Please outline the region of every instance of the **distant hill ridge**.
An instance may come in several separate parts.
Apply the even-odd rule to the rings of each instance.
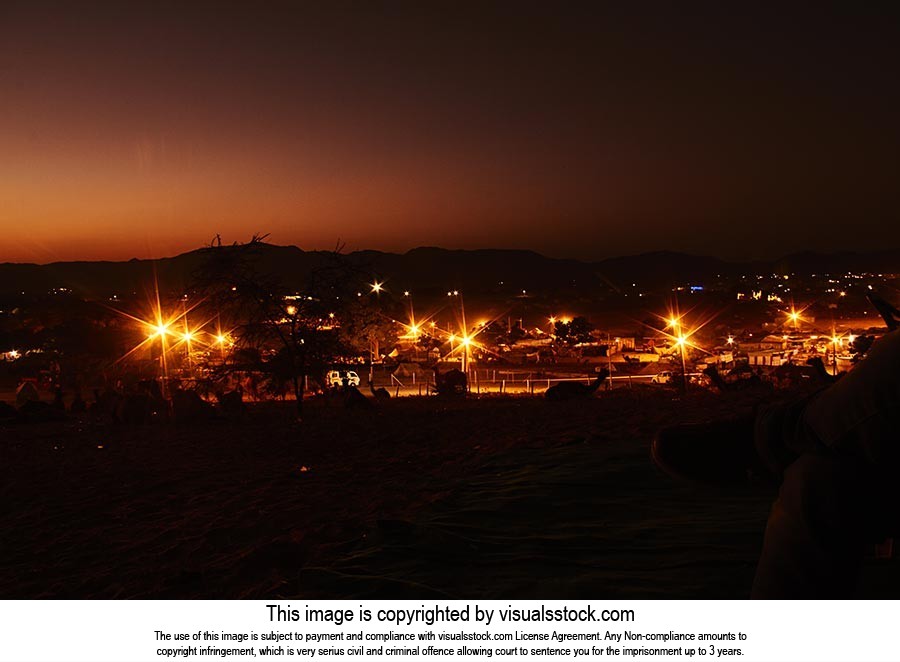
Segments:
[[[732,262],[712,257],[664,251],[611,258],[595,262],[550,258],[533,251],[496,249],[452,250],[433,247],[419,247],[402,254],[370,250],[352,252],[344,256],[350,263],[399,288],[419,290],[455,288],[485,291],[501,286],[538,290],[570,287],[626,289],[634,283],[646,288],[707,281],[718,276],[764,273],[795,273],[800,274],[862,272],[900,272],[900,249],[867,254],[846,252],[831,254],[801,252],[772,261]],[[62,286],[88,297],[106,297],[114,294],[145,290],[157,277],[161,291],[179,291],[188,287],[210,248],[202,248],[179,255],[152,260],[59,262],[44,265],[15,263],[0,263],[0,294],[8,295],[20,292],[43,292]],[[330,254],[324,251],[305,251],[297,247],[264,244],[260,255],[268,270],[290,285],[302,286],[306,274]]]

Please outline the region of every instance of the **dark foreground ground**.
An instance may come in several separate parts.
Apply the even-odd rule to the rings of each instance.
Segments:
[[[288,409],[258,407],[242,419],[191,426],[164,425],[136,428],[84,421],[0,427],[0,598],[166,598],[359,597],[550,598],[583,597],[685,598],[740,598],[747,597],[773,491],[763,486],[714,493],[675,484],[651,465],[648,443],[658,426],[749,408],[753,395],[697,393],[682,397],[656,389],[602,392],[592,401],[554,404],[539,398],[489,398],[452,403],[417,398],[397,400],[357,414],[313,405],[301,423],[292,422]],[[868,561],[860,597],[900,596],[900,560]]]

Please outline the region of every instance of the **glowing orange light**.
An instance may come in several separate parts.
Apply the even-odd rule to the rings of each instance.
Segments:
[[[295,306],[291,305],[287,307],[286,311],[289,316],[293,316],[297,313],[297,309]]]
[[[150,335],[151,338],[159,336],[163,336],[168,333],[168,324],[158,323],[160,324],[150,325],[153,331]]]
[[[382,292],[383,288],[383,283],[382,283],[375,281],[371,286],[371,288],[372,292],[377,294]]]

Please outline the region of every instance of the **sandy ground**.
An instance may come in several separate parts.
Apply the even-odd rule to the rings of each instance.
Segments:
[[[407,398],[355,413],[320,405],[310,406],[301,424],[292,420],[290,408],[256,406],[244,419],[187,426],[168,424],[136,428],[81,420],[52,424],[3,426],[0,432],[0,598],[101,598],[424,597],[496,598],[633,597],[638,598],[747,597],[773,491],[764,485],[717,493],[673,484],[648,458],[649,439],[662,424],[697,420],[750,407],[752,395],[699,393],[686,396],[649,388],[604,392],[587,402],[553,404],[538,398],[483,398],[460,402]],[[861,596],[898,595],[897,561],[869,561]]]

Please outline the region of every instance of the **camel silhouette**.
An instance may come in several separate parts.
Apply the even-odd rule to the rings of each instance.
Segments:
[[[243,399],[243,388],[239,385],[233,390],[228,391],[220,390],[214,392],[221,411],[227,415],[241,415],[245,409]]]
[[[806,363],[813,368],[817,379],[824,384],[830,384],[835,382],[839,377],[828,373],[822,358],[817,356],[808,359]]]
[[[363,409],[371,407],[372,405],[371,401],[362,394],[356,386],[348,386],[343,389],[343,397],[344,407],[348,409]]]
[[[609,375],[609,371],[604,368],[598,374],[596,378],[591,384],[587,385],[577,382],[563,382],[553,385],[544,393],[547,400],[556,402],[580,399],[585,399],[593,395],[603,383]]]
[[[721,375],[715,365],[710,365],[702,371],[710,378],[713,385],[717,387],[721,392],[725,392],[741,390],[753,388],[766,387],[771,388],[771,384],[763,381],[758,375],[751,373],[748,377],[736,379],[730,382],[726,381]]]
[[[372,394],[376,401],[386,401],[391,397],[389,392],[384,387],[374,388],[372,381],[369,381],[369,387]]]
[[[83,414],[87,411],[87,406],[83,398],[80,390],[76,390],[73,400],[70,406],[70,412],[73,414]]]
[[[890,331],[900,328],[900,311],[875,293],[870,293],[866,296],[869,301],[877,310],[882,317]]]
[[[453,396],[464,397],[468,391],[467,382],[467,378],[464,372],[454,368],[441,375],[437,365],[433,367],[435,378],[435,384],[433,388],[434,392],[440,396]]]
[[[4,401],[0,401],[0,421],[5,421],[12,420],[16,418],[18,414],[16,408],[9,404]]]

